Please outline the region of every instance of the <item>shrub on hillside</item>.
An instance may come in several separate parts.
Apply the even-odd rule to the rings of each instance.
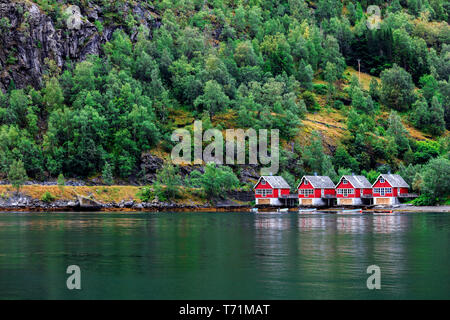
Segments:
[[[42,195],[41,199],[42,201],[48,203],[53,202],[56,198],[48,191],[47,191]]]
[[[144,202],[148,202],[154,199],[155,195],[155,194],[152,188],[148,186],[144,186],[146,187],[141,188],[136,195],[140,200]]]

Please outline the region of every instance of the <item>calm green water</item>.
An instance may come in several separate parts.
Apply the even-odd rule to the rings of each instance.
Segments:
[[[411,299],[450,298],[450,258],[449,253],[450,213],[415,213],[390,216],[358,216],[227,213],[0,213],[0,299],[274,299]],[[73,264],[81,268],[81,290],[67,290],[66,285],[66,267]],[[366,286],[366,267],[374,264],[381,268],[381,290],[368,290]]]

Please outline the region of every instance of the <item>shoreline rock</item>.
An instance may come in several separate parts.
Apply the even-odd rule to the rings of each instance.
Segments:
[[[45,202],[39,199],[33,198],[27,195],[19,194],[15,194],[6,198],[0,198],[0,211],[28,211],[32,212],[53,211],[156,211],[160,212],[165,211],[240,211],[250,209],[252,205],[246,204],[240,204],[230,200],[223,201],[216,204],[204,203],[206,204],[183,204],[172,202],[138,202],[134,200],[122,200],[118,202],[112,202],[104,203],[82,196],[77,196],[77,200],[57,200],[50,202]]]

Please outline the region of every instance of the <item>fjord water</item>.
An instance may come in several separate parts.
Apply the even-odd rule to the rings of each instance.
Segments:
[[[352,216],[322,215],[227,213],[0,213],[0,299],[450,299],[450,256],[449,251],[450,213],[412,213],[389,216],[375,215]],[[78,265],[81,270],[81,290],[68,290],[66,286],[66,270],[69,265]],[[372,264],[381,268],[381,290],[370,290],[366,288],[367,268]]]

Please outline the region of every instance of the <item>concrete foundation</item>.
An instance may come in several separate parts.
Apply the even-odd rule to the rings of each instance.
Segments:
[[[374,197],[374,202],[372,202],[376,205],[391,205],[398,204],[400,203],[397,197]]]
[[[337,198],[337,205],[340,206],[350,205],[349,206],[361,205],[363,204],[361,198]]]
[[[255,200],[255,204],[258,205],[267,205],[280,206],[282,205],[281,201],[277,198],[256,198]]]
[[[321,198],[299,198],[299,205],[302,206],[325,206],[326,204],[326,202]]]

